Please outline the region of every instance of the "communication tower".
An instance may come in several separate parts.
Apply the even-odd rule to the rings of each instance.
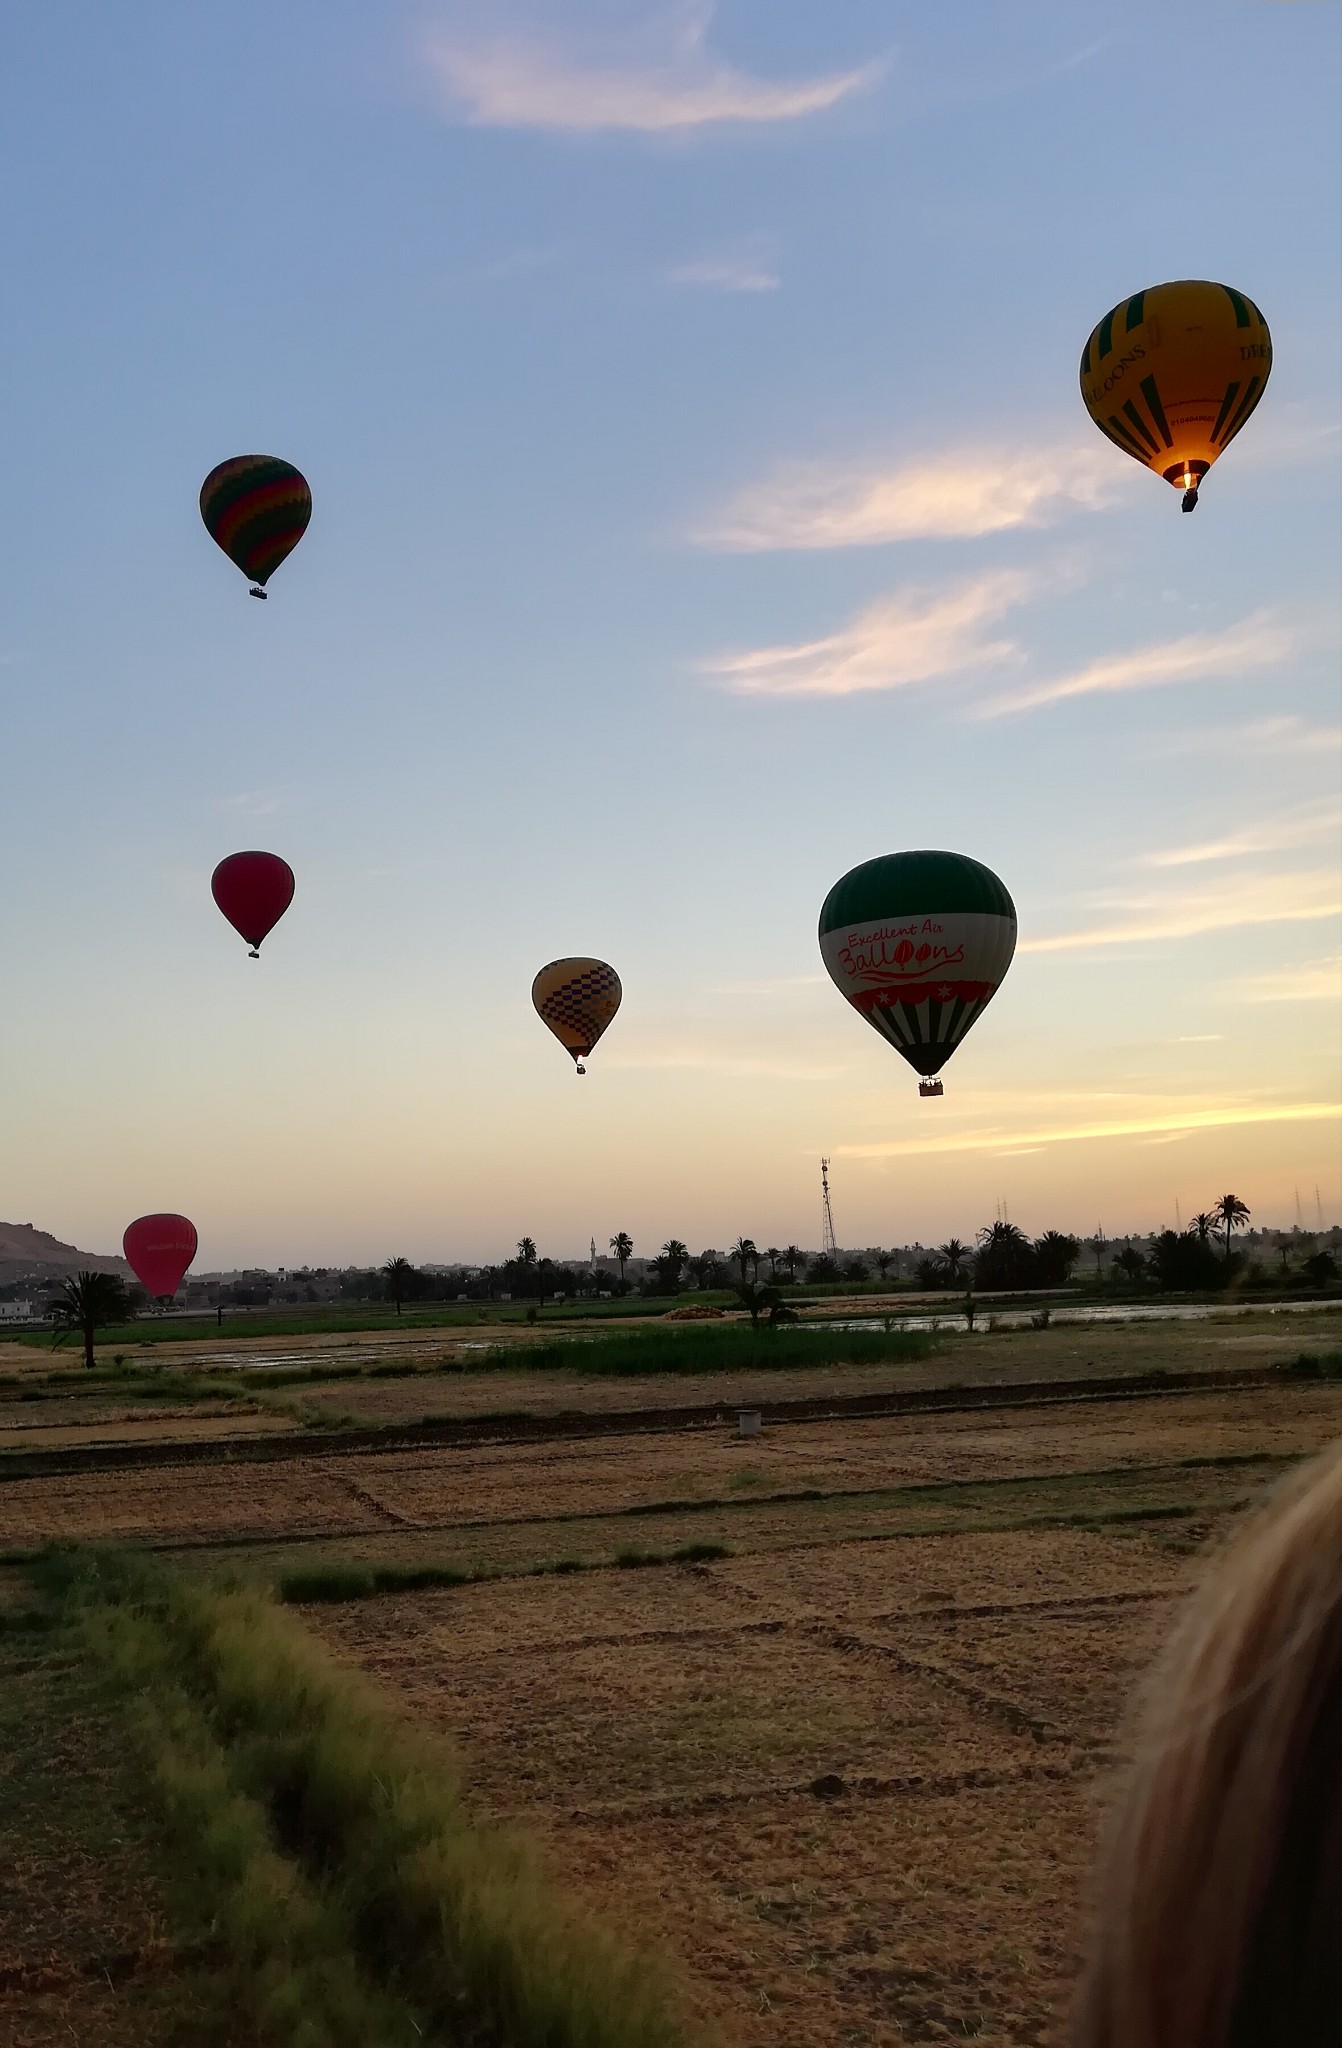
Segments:
[[[822,1196],[822,1252],[833,1257],[837,1251],[837,1247],[832,1214],[828,1177],[829,1159],[822,1157],[821,1162]]]

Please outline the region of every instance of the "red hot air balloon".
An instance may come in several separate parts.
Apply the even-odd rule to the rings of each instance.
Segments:
[[[212,894],[219,909],[250,946],[252,958],[259,958],[259,945],[289,907],[295,891],[295,876],[285,860],[263,851],[243,851],[225,858],[215,869],[211,881]]]
[[[198,1241],[196,1229],[189,1219],[177,1213],[143,1215],[128,1226],[123,1236],[123,1253],[137,1278],[152,1297],[171,1298],[176,1292],[197,1251]]]

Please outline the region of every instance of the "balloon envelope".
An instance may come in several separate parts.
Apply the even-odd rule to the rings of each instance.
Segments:
[[[263,851],[244,851],[227,857],[215,868],[210,884],[215,902],[227,919],[255,951],[289,906],[296,886],[292,869],[282,858]]]
[[[265,583],[302,538],[312,514],[311,490],[301,472],[283,459],[261,455],[243,455],[220,463],[206,478],[200,493],[201,516],[212,538],[249,580],[264,590]]]
[[[123,1253],[137,1278],[149,1294],[156,1297],[169,1297],[175,1294],[196,1253],[198,1241],[195,1226],[185,1217],[171,1212],[139,1217],[128,1226],[123,1236]]]
[[[1087,341],[1080,363],[1081,394],[1093,422],[1116,445],[1182,491],[1195,493],[1200,481],[1259,403],[1272,366],[1272,342],[1266,322],[1255,304],[1227,285],[1187,279],[1148,288],[1120,303],[1100,322]]]
[[[579,956],[557,960],[546,965],[536,975],[532,988],[532,1001],[543,1022],[577,1062],[589,1054],[617,1013],[623,995],[620,980],[613,967],[597,959]]]
[[[1017,924],[1013,902],[999,878],[979,862],[955,853],[927,850],[894,854],[867,861],[844,876],[828,894],[819,917],[819,943],[826,970],[848,1000],[923,1077],[936,1074],[980,1015],[1004,977],[1015,949]]]

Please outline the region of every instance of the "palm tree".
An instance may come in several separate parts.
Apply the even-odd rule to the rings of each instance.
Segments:
[[[969,1248],[955,1237],[937,1248],[946,1265],[951,1284],[958,1282],[963,1276],[966,1263],[970,1255]]]
[[[776,1280],[776,1269],[781,1255],[777,1247],[767,1247],[762,1256],[768,1259],[770,1263],[770,1283]]]
[[[981,1286],[1012,1289],[1027,1285],[1032,1275],[1033,1249],[1019,1226],[1002,1218],[979,1231],[976,1270]]]
[[[739,1261],[742,1284],[748,1279],[748,1267],[753,1265],[757,1273],[759,1255],[754,1242],[747,1237],[741,1236],[731,1248],[729,1256]]]
[[[1225,1194],[1214,1206],[1212,1216],[1225,1230],[1225,1255],[1228,1261],[1230,1256],[1232,1231],[1245,1227],[1251,1213],[1249,1207],[1234,1194]]]
[[[789,1244],[780,1255],[781,1261],[787,1269],[790,1283],[795,1284],[797,1266],[803,1262],[804,1252],[794,1244]]]
[[[526,1267],[533,1267],[537,1262],[537,1249],[534,1241],[528,1236],[518,1241],[516,1255],[519,1262]]]
[[[689,1260],[689,1270],[701,1291],[708,1290],[717,1272],[719,1263],[717,1256],[712,1250],[707,1250]]]
[[[679,1240],[670,1239],[661,1248],[660,1261],[672,1293],[679,1293],[681,1272],[689,1258],[687,1246]]]
[[[625,1263],[633,1255],[634,1247],[632,1239],[626,1231],[620,1231],[609,1240],[609,1249],[618,1261],[620,1287],[623,1288]]]
[[[876,1253],[874,1259],[881,1281],[885,1281],[892,1259],[892,1254],[883,1250]]]
[[[379,1270],[386,1283],[389,1293],[395,1304],[398,1317],[402,1311],[402,1303],[414,1274],[412,1263],[402,1256],[396,1256],[388,1259]]]
[[[1130,1244],[1125,1244],[1124,1248],[1117,1258],[1115,1262],[1130,1283],[1134,1284],[1146,1273],[1146,1261],[1138,1250]]]
[[[1039,1261],[1040,1277],[1046,1286],[1065,1285],[1070,1278],[1071,1270],[1080,1254],[1081,1246],[1076,1237],[1050,1229],[1035,1242],[1035,1250]]]
[[[62,1282],[62,1294],[55,1311],[58,1323],[70,1330],[77,1329],[82,1333],[85,1366],[91,1369],[95,1366],[94,1337],[98,1327],[130,1321],[133,1314],[125,1283],[115,1274],[83,1270]]]
[[[1195,1232],[1200,1241],[1206,1245],[1217,1220],[1212,1213],[1202,1212],[1192,1218],[1189,1227],[1189,1232]]]

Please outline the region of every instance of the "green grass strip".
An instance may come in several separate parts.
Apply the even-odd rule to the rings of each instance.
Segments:
[[[802,1369],[841,1364],[854,1365],[912,1362],[927,1357],[936,1347],[932,1335],[876,1328],[854,1332],[797,1325],[752,1328],[744,1323],[661,1326],[515,1346],[493,1347],[471,1358],[469,1370],[537,1371],[562,1370],[588,1376],[698,1375],[727,1372]]]
[[[660,1971],[560,1894],[519,1840],[468,1818],[448,1766],[356,1676],[340,1669],[279,1607],[253,1592],[191,1583],[138,1556],[57,1550],[35,1568],[136,1703],[133,1708],[191,1876],[225,1942],[252,2037],[272,2048],[405,2048],[418,2038],[485,2048],[671,2048],[683,2039]]]
[[[282,1576],[277,1585],[278,1598],[286,1605],[340,1604],[384,1594],[467,1585],[521,1577],[539,1577],[618,1568],[624,1569],[706,1562],[731,1556],[728,1545],[711,1541],[691,1542],[666,1551],[626,1548],[616,1552],[613,1559],[582,1560],[570,1558],[527,1566],[520,1570],[463,1567],[450,1564],[390,1564],[375,1566],[342,1561],[293,1571]]]

